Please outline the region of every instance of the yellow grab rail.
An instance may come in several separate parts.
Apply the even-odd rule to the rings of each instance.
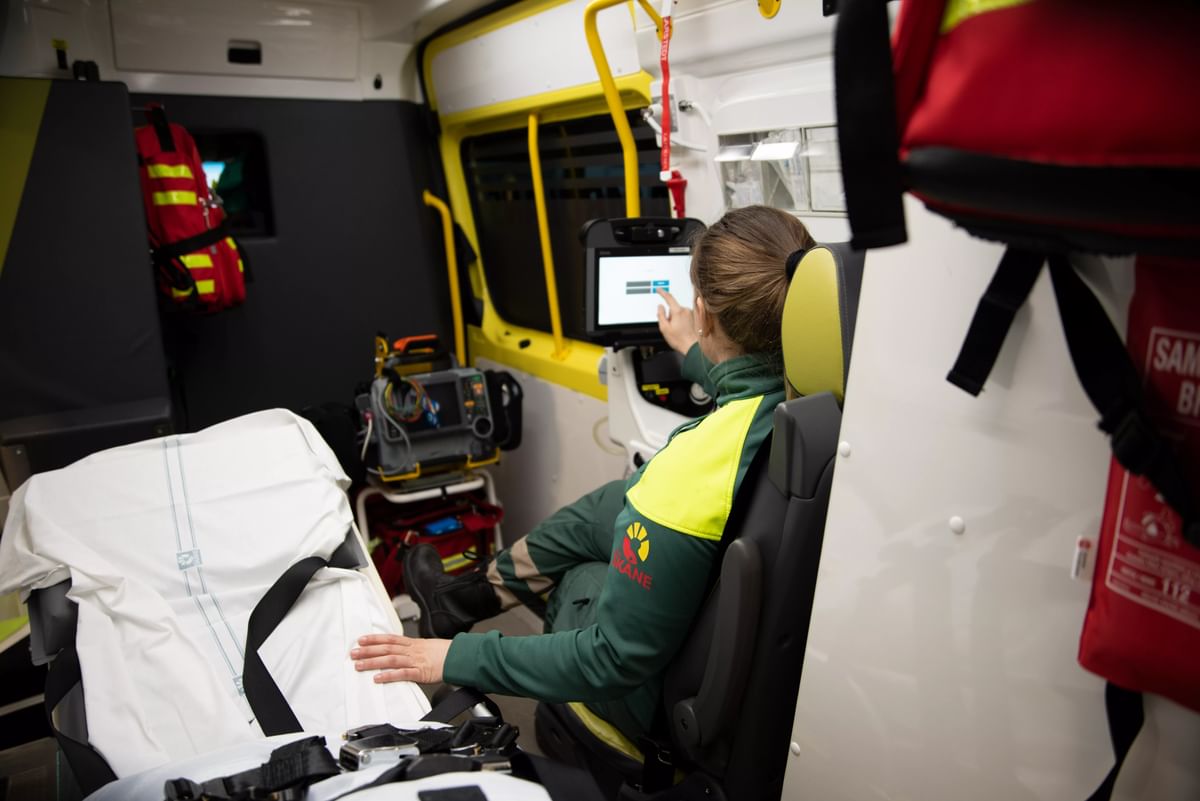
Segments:
[[[614,123],[622,149],[626,200],[626,216],[631,217],[640,217],[640,204],[637,155],[634,139],[597,30],[597,12],[627,1],[623,0],[594,0],[585,8],[584,21],[585,33],[590,52],[596,67],[609,111]]]
[[[538,113],[529,113],[528,122],[528,145],[538,226],[552,334],[554,343],[553,357],[561,359],[567,354],[567,348],[564,343],[552,251],[549,235],[548,219],[538,143],[539,124]]]
[[[454,332],[455,353],[460,366],[466,366],[465,341],[457,265],[453,222],[450,211],[446,204],[427,189],[423,193],[423,203],[436,209],[441,215],[447,265],[448,277]]]
[[[645,12],[650,16],[656,27],[656,34],[660,42],[662,37],[662,28],[663,22],[661,17],[648,0],[637,0]]]

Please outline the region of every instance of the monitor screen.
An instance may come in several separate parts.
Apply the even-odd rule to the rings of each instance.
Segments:
[[[657,323],[657,307],[664,304],[657,290],[663,289],[671,293],[680,305],[690,308],[693,302],[693,289],[690,278],[691,256],[688,247],[670,248],[676,252],[648,255],[600,255],[597,262],[596,322],[598,326],[620,326]]]

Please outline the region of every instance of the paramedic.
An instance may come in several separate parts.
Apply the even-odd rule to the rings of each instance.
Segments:
[[[780,329],[791,255],[815,244],[802,223],[788,213],[760,206],[731,211],[697,239],[690,273],[695,291],[694,311],[682,307],[666,292],[658,323],[668,345],[685,355],[683,374],[704,385],[716,399],[716,410],[675,430],[666,446],[628,480],[611,482],[556,512],[478,571],[453,577],[443,574],[440,557],[430,545],[417,546],[405,558],[405,578],[422,612],[422,640],[387,634],[366,635],[350,653],[358,670],[378,671],[374,681],[446,682],[551,702],[581,701],[632,739],[646,732],[659,702],[662,673],[685,638],[707,592],[729,507],[752,457],[771,427],[773,408],[784,398]],[[498,632],[465,633],[473,624],[523,602],[544,615],[546,634],[506,638]]]

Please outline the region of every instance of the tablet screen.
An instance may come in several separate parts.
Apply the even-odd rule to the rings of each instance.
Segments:
[[[596,321],[599,326],[657,323],[657,307],[664,304],[657,292],[660,288],[670,292],[681,306],[691,307],[694,293],[690,278],[691,255],[686,248],[679,248],[685,252],[647,255],[600,256],[597,261],[597,298]]]

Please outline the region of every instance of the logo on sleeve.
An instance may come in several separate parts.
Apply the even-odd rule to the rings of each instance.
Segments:
[[[620,549],[614,552],[611,565],[644,589],[650,590],[653,578],[645,569],[644,565],[650,553],[650,542],[648,533],[642,523],[635,521],[627,527]]]

